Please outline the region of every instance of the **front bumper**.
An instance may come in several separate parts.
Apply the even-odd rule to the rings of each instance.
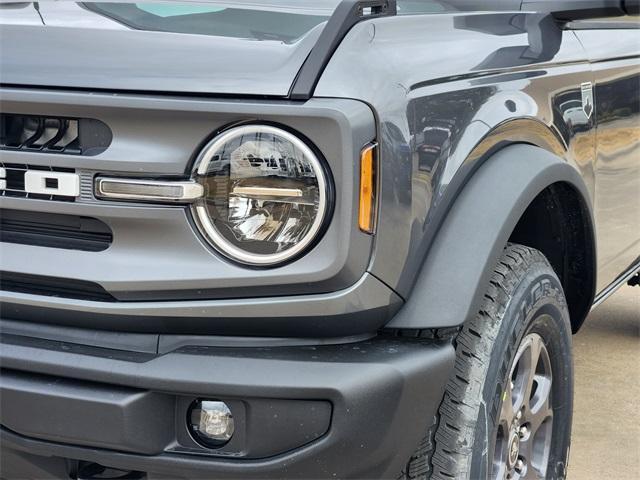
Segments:
[[[77,472],[78,461],[134,472],[137,478],[396,478],[418,443],[437,408],[454,361],[453,345],[422,340],[380,337],[341,345],[257,347],[184,346],[164,354],[135,353],[15,335],[3,334],[1,350],[2,450],[0,478],[86,478]],[[236,409],[241,435],[234,451],[206,451],[185,447],[183,407],[199,397],[222,399]]]

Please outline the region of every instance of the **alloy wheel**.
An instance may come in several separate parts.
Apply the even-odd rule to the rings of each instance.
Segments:
[[[553,421],[553,414],[551,398],[553,380],[550,357],[542,337],[536,333],[530,333],[522,340],[515,357],[507,384],[502,396],[502,403],[495,442],[491,478],[501,480],[538,479],[545,478],[550,452]]]

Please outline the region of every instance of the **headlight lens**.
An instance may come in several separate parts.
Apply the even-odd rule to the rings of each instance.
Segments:
[[[203,151],[196,166],[196,179],[204,186],[204,196],[192,206],[199,226],[207,240],[219,251],[232,259],[251,265],[273,265],[287,261],[299,254],[316,238],[323,224],[328,208],[328,181],[319,159],[307,145],[293,134],[272,126],[248,125],[233,128],[216,137]]]

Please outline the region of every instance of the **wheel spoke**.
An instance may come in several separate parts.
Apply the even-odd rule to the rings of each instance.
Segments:
[[[527,461],[527,469],[525,478],[544,478],[547,466],[552,431],[553,411],[551,401],[552,374],[549,356],[541,337],[535,335],[532,341],[532,358],[535,358],[532,370],[533,374],[526,395],[526,405],[523,419],[528,432],[521,445],[521,453]]]
[[[528,419],[533,434],[535,434],[542,423],[553,415],[551,402],[552,380],[552,375],[549,356],[547,351],[542,342],[541,338],[537,337],[540,341],[540,347],[532,381],[532,386],[535,385],[535,390],[531,389],[527,395],[528,402],[526,415]]]
[[[551,397],[552,376],[550,359],[546,346],[541,336],[535,333],[530,333],[522,341],[516,353],[512,366],[511,372],[503,393],[493,460],[492,478],[502,479],[506,477],[513,480],[526,479],[539,479],[545,477],[550,450],[553,416]]]
[[[494,467],[492,473],[492,477],[490,478],[497,480],[506,480],[508,471],[507,467],[506,462],[502,462],[500,463],[494,463]]]
[[[539,473],[541,472],[539,472],[530,465],[528,465],[525,472],[525,475],[520,477],[521,479],[528,480],[539,480],[544,478],[545,477]]]
[[[502,396],[502,404],[500,416],[500,422],[506,427],[507,431],[513,420],[515,414],[513,406],[513,392],[511,387],[508,381]]]
[[[536,403],[526,416],[526,420],[529,422],[532,433],[535,434],[538,430],[544,421],[548,419],[553,417],[553,411],[550,400],[549,396],[548,396],[542,400],[542,399]]]
[[[530,401],[534,387],[536,384],[536,375],[538,363],[540,359],[541,351],[543,348],[543,343],[541,337],[537,335],[533,335],[530,337],[530,344],[526,351],[528,355],[526,378],[524,393],[524,405],[528,410],[530,407]]]

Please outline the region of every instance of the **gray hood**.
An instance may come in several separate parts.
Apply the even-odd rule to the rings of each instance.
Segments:
[[[4,4],[0,6],[0,82],[6,85],[233,95],[286,97],[301,67],[317,40],[337,1],[329,0],[325,2],[226,2],[227,9],[220,2],[142,3],[101,3],[47,2]],[[289,25],[286,29],[280,28],[282,24]]]

